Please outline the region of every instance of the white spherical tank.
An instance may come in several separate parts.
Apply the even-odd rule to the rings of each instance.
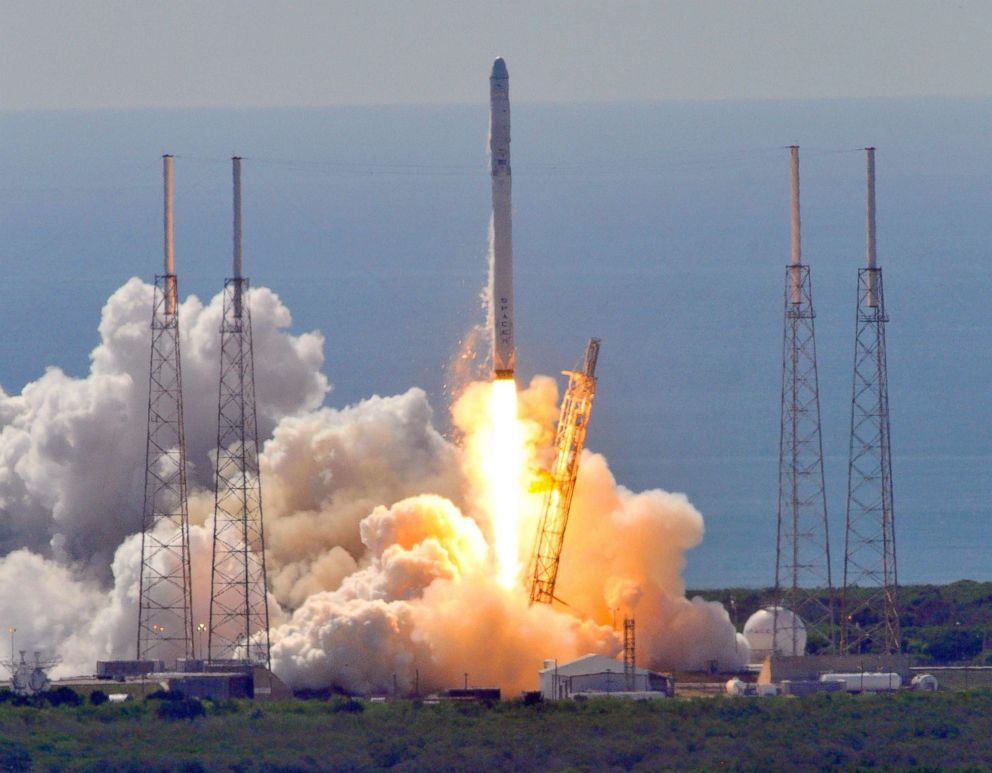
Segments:
[[[748,642],[755,656],[764,657],[772,653],[790,656],[804,654],[807,640],[806,626],[799,617],[789,610],[781,607],[768,607],[755,612],[747,621],[743,630],[743,635]],[[777,635],[772,636],[777,618]]]
[[[739,658],[741,662],[746,663],[752,662],[752,648],[749,641],[747,639],[742,633],[738,632],[735,635],[735,647]]]

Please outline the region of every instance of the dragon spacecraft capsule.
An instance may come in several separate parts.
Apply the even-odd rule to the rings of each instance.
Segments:
[[[491,292],[493,359],[493,375],[495,379],[510,379],[514,378],[515,360],[513,316],[511,193],[509,77],[505,62],[501,57],[494,62],[490,79],[490,147],[492,186],[492,257]]]

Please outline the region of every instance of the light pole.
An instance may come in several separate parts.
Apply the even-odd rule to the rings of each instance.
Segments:
[[[199,634],[199,650],[200,660],[204,659],[203,644],[203,635],[206,630],[206,624],[202,623],[197,623],[196,629]]]
[[[15,653],[14,644],[14,634],[17,630],[14,626],[9,628],[11,647],[11,660],[12,666],[14,663],[14,657]]]
[[[166,630],[165,626],[153,623],[151,626],[153,632],[158,638],[155,649],[161,659],[162,651],[161,639],[164,638]]]

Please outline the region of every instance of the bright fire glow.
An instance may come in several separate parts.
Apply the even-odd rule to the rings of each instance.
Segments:
[[[520,571],[521,494],[526,460],[525,438],[518,416],[516,383],[511,379],[500,379],[492,382],[487,408],[487,443],[481,448],[485,493],[492,525],[493,544],[497,565],[497,580],[506,587],[511,587],[518,582]]]

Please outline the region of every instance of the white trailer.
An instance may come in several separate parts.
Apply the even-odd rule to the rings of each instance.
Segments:
[[[902,677],[896,672],[851,672],[849,673],[828,673],[820,676],[820,682],[838,682],[843,684],[846,691],[851,693],[870,692],[887,692],[899,690],[902,685]]]

